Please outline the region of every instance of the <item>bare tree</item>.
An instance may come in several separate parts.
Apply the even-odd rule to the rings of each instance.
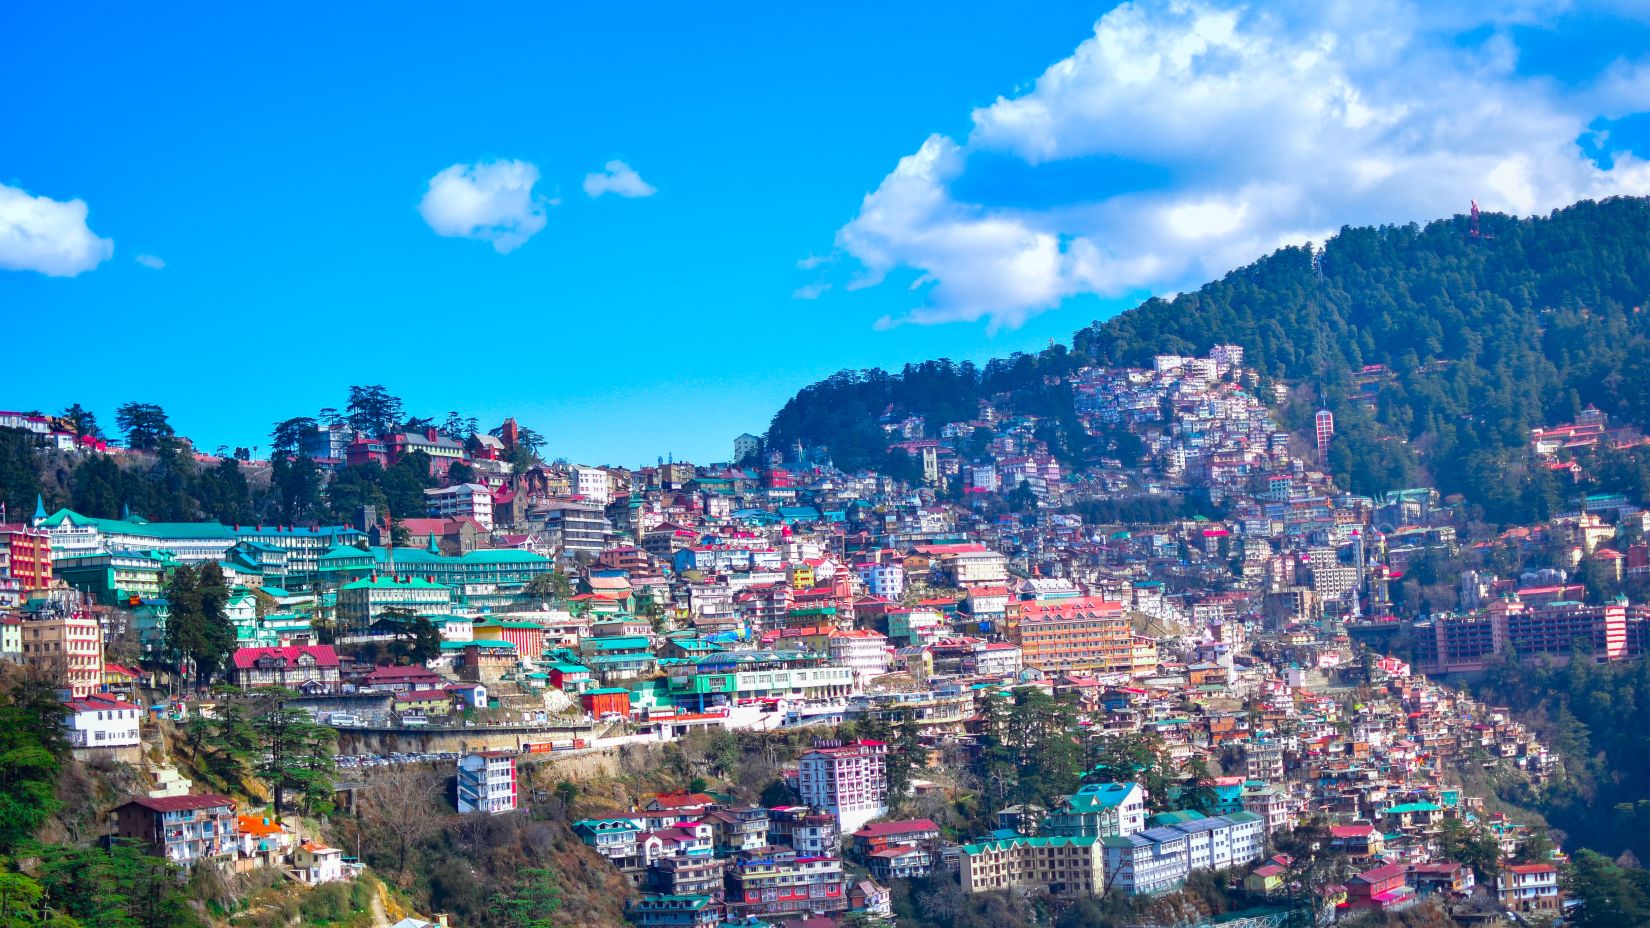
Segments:
[[[375,769],[359,794],[357,810],[364,829],[371,835],[370,840],[387,855],[394,857],[397,876],[404,879],[407,874],[408,858],[419,845],[439,831],[447,811],[440,799],[443,778],[424,765],[400,764]]]

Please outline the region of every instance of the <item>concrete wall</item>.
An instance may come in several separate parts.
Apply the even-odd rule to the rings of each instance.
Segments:
[[[536,726],[388,728],[338,728],[337,754],[372,754],[461,752],[477,750],[520,750],[524,743],[581,738],[591,739],[594,735],[592,728],[586,725],[570,726],[536,725]]]

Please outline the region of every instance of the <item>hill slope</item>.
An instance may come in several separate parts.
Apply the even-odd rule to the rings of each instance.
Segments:
[[[1051,446],[1081,460],[1081,444],[1058,378],[1085,364],[1147,365],[1157,353],[1201,353],[1217,343],[1244,346],[1247,363],[1269,380],[1300,383],[1338,415],[1337,445],[1329,465],[1344,484],[1364,493],[1430,480],[1446,492],[1465,492],[1497,520],[1545,515],[1560,492],[1547,476],[1524,467],[1524,445],[1531,427],[1569,419],[1590,403],[1624,422],[1650,423],[1650,369],[1638,361],[1650,356],[1650,319],[1640,310],[1650,292],[1650,199],[1584,201],[1544,217],[1522,219],[1486,214],[1478,237],[1462,215],[1425,225],[1344,228],[1319,250],[1288,247],[1173,300],[1155,299],[1074,333],[1073,344],[976,366],[942,361],[908,366],[900,372],[844,372],[801,391],[773,417],[769,447],[826,446],[842,468],[878,466],[883,442],[875,419],[886,411],[924,416],[934,424],[970,419],[980,399],[996,396],[1013,412],[1051,416]],[[1366,364],[1388,369],[1359,377]]]

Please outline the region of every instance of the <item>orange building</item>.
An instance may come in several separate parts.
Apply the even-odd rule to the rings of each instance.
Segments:
[[[1122,603],[1095,596],[1021,602],[1017,629],[1024,664],[1050,674],[1069,672],[1132,673],[1136,670],[1134,641]]]
[[[55,672],[60,667],[75,698],[83,698],[97,692],[103,684],[104,661],[102,624],[96,613],[71,607],[57,609],[44,613],[42,617],[26,620],[21,628],[23,664],[46,667]]]

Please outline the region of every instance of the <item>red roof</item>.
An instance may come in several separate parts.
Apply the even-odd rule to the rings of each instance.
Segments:
[[[130,800],[127,805],[137,805],[158,812],[168,812],[194,810],[224,806],[234,807],[234,800],[224,796],[215,794],[196,794],[170,797],[141,797]]]
[[[116,698],[95,694],[65,702],[65,706],[77,712],[84,711],[96,711],[130,709],[137,710],[138,706]]]
[[[662,809],[677,809],[703,806],[712,804],[716,801],[710,796],[702,793],[689,793],[660,794],[655,796],[653,802]]]
[[[422,665],[382,665],[376,667],[365,675],[365,680],[370,683],[389,682],[409,682],[432,678],[440,679],[440,675]]]
[[[299,646],[240,648],[235,651],[233,657],[234,666],[238,669],[251,669],[261,658],[272,657],[283,658],[294,667],[300,655],[307,654],[313,658],[319,667],[339,667],[339,660],[333,647],[329,645]]]
[[[868,824],[853,834],[854,837],[873,838],[928,831],[938,832],[939,828],[931,819],[923,819],[883,822]]]

